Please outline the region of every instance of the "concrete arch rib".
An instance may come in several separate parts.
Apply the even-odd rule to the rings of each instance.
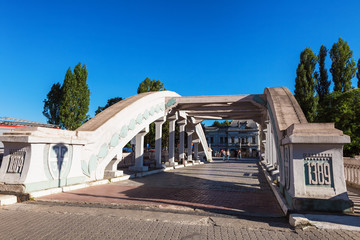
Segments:
[[[291,125],[295,123],[307,123],[305,116],[300,106],[293,95],[288,88],[284,87],[271,87],[265,89],[264,94],[266,96],[267,104],[267,108],[270,114],[273,114],[276,126],[278,131],[282,131],[287,129]]]
[[[88,176],[92,180],[99,179],[103,179],[105,168],[116,155],[122,152],[122,148],[134,137],[151,123],[162,117],[166,116],[166,98],[179,97],[177,93],[169,91],[162,91],[158,92],[150,92],[136,95],[119,102],[105,110],[76,130],[80,138],[87,139],[87,143],[84,147],[81,162],[83,173]]]

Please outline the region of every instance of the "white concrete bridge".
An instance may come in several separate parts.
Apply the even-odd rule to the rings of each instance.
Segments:
[[[352,206],[346,191],[342,150],[344,144],[350,142],[350,138],[335,128],[333,123],[308,123],[299,105],[289,90],[283,87],[275,88],[266,88],[263,94],[247,95],[183,97],[174,92],[167,91],[143,93],[128,98],[108,108],[74,131],[36,127],[24,127],[0,137],[5,147],[3,160],[0,170],[0,190],[7,192],[16,192],[27,193],[40,190],[72,185],[102,179],[107,176],[116,176],[122,173],[116,170],[118,164],[122,157],[122,149],[131,139],[135,138],[135,165],[130,168],[134,171],[145,171],[149,169],[143,164],[144,136],[148,131],[149,124],[155,122],[156,130],[155,143],[156,166],[162,169],[161,154],[162,124],[169,119],[169,140],[167,165],[171,166],[175,165],[175,124],[180,126],[180,137],[179,158],[189,161],[199,161],[201,156],[211,161],[211,155],[200,122],[206,119],[253,119],[261,125],[261,145],[262,159],[278,184],[281,191],[291,209],[301,211],[313,210],[328,211],[351,211]],[[194,145],[194,156],[190,147],[185,155],[185,131],[188,136],[188,146]]]

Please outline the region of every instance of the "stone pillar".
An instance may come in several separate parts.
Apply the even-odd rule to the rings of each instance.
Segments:
[[[280,142],[284,147],[285,177],[285,185],[280,186],[284,191],[285,198],[291,209],[299,211],[349,212],[353,212],[353,204],[348,198],[344,174],[343,153],[343,145],[350,142],[350,137],[343,134],[342,131],[335,129],[333,123],[305,123],[301,124],[294,124],[286,129],[286,137]]]
[[[198,147],[199,143],[198,142],[194,142],[194,160],[198,160]]]
[[[168,118],[169,122],[169,155],[168,153],[169,158],[168,162],[169,166],[174,166],[175,164],[175,126],[177,118],[177,114],[173,114],[175,115],[171,116]]]
[[[165,121],[164,116],[156,121],[155,122],[155,154],[156,164],[156,168],[162,168],[163,166],[161,163],[162,142],[162,126]]]
[[[129,167],[129,170],[139,172],[148,171],[148,167],[147,166],[143,166],[143,161],[144,143],[144,136],[148,133],[149,129],[149,127],[146,127],[136,135],[135,142],[136,140],[135,147],[135,166],[133,166]]]
[[[105,169],[104,176],[104,178],[110,178],[123,176],[123,171],[121,171],[117,170],[117,166],[122,159],[122,147],[117,154],[111,161],[107,166]]]
[[[194,130],[189,130],[191,131],[187,131],[188,136],[187,147],[188,145],[187,151],[187,155],[188,155],[187,159],[188,161],[192,161],[192,136],[194,132]]]
[[[185,119],[181,121],[179,121],[180,135],[180,141],[179,156],[179,160],[181,160],[181,159],[185,161],[185,149],[184,145],[185,141],[185,133],[186,119]]]

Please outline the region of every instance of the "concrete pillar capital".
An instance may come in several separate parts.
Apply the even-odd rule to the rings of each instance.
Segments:
[[[167,117],[168,120],[170,121],[174,121],[178,120],[178,113],[176,112],[173,114],[169,114]]]
[[[156,125],[157,124],[162,124],[166,121],[166,117],[164,116],[154,121]]]

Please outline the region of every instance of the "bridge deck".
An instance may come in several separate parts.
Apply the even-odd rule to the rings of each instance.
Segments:
[[[192,211],[195,209],[218,213],[240,214],[256,216],[271,216],[273,217],[282,216],[282,212],[262,173],[259,170],[255,160],[248,159],[246,160],[225,162],[218,160],[210,164],[193,166],[153,175],[142,178],[134,179],[100,186],[96,186],[84,189],[42,197],[41,200],[49,200],[83,202],[95,202],[105,204],[115,204],[179,210]]]

